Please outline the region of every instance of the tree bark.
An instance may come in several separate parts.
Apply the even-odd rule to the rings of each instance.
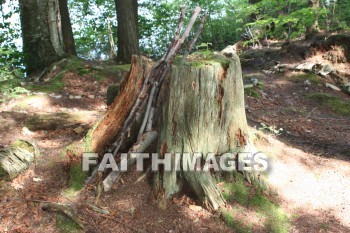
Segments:
[[[62,32],[64,47],[65,45],[65,52],[70,55],[76,55],[76,52],[74,39],[73,34],[70,17],[68,8],[68,4],[67,0],[59,0],[59,7],[61,15]]]
[[[36,1],[38,0],[19,0],[20,10],[20,14],[22,31],[23,45],[23,49],[25,56],[26,70],[29,75],[41,71],[48,66],[66,56],[67,52],[65,45],[65,39],[72,40],[65,37],[69,29],[72,29],[67,25],[63,26],[62,24],[68,23],[66,16],[63,16],[64,21],[61,20],[60,7],[58,0]],[[68,50],[71,51],[71,45]],[[62,33],[64,29],[65,33]]]
[[[130,63],[131,58],[133,54],[139,54],[139,46],[138,23],[138,5],[137,0],[115,0],[117,17],[118,25],[117,38],[118,36],[118,49],[117,60],[124,63]]]
[[[109,108],[108,111],[88,137],[89,143],[90,145],[88,149],[92,152],[101,153],[105,151],[106,147],[110,145],[115,137],[116,137],[119,130],[122,126],[139,94],[143,82],[148,70],[151,68],[152,64],[149,59],[145,58],[146,57],[133,56],[131,61],[132,65],[130,70],[124,78],[123,85],[124,85],[121,89],[120,93]]]
[[[230,59],[228,67],[224,67],[218,62],[200,67],[184,65],[176,65],[172,66],[169,78],[169,89],[164,90],[169,96],[162,105],[163,109],[160,130],[159,152],[160,156],[164,155],[164,152],[173,154],[178,153],[191,153],[200,152],[205,159],[208,153],[213,153],[219,155],[245,147],[248,132],[245,112],[244,97],[244,92],[240,62],[238,57],[235,55]],[[163,200],[170,197],[181,190],[181,183],[183,183],[180,177],[184,177],[185,181],[197,195],[200,200],[206,199],[214,209],[218,209],[224,202],[214,180],[209,172],[182,171],[179,173],[172,171],[159,171],[154,177],[154,187],[161,207],[167,202]]]

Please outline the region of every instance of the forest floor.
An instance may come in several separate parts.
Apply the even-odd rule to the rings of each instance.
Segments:
[[[255,207],[242,205],[234,199],[228,202],[229,208],[233,210],[242,227],[229,228],[220,214],[208,211],[191,197],[180,195],[169,201],[167,210],[157,209],[150,186],[147,179],[137,183],[137,179],[143,174],[136,172],[130,172],[110,191],[101,195],[98,206],[112,212],[109,216],[95,211],[86,203],[95,203],[95,191],[93,186],[88,186],[81,190],[80,178],[74,176],[76,161],[71,143],[82,144],[85,134],[107,109],[105,95],[108,85],[121,83],[123,73],[128,67],[119,67],[108,64],[94,64],[86,61],[81,64],[75,63],[62,73],[54,72],[53,76],[59,76],[58,80],[49,81],[29,96],[24,96],[4,102],[0,107],[0,148],[8,145],[19,138],[35,140],[42,154],[29,169],[10,182],[0,180],[0,232],[73,232],[74,226],[65,223],[65,219],[60,215],[42,210],[41,206],[45,201],[78,204],[78,214],[88,227],[86,232],[271,232],[271,226],[266,225],[265,217]],[[266,75],[261,72],[272,66],[277,58],[281,63],[297,63],[305,60],[297,49],[283,54],[281,47],[273,47],[247,51],[242,58],[243,79],[257,78],[262,85],[246,91],[246,110],[249,125],[257,147],[272,159],[272,170],[268,177],[272,192],[266,195],[288,215],[289,232],[350,232],[350,95],[325,87],[325,83],[334,83],[333,79],[320,77],[316,75],[289,71]],[[331,64],[337,68],[350,72],[350,63]],[[75,119],[66,123],[59,121],[53,117],[63,113],[65,117]],[[29,122],[44,118],[45,127],[37,127]],[[326,62],[319,53],[306,59]],[[301,49],[308,42],[295,40],[294,45]],[[285,228],[272,228],[277,232],[285,232]]]

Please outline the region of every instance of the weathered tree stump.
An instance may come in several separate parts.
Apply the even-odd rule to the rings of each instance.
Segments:
[[[13,179],[26,169],[28,168],[30,164],[34,161],[35,157],[38,153],[36,146],[24,140],[17,140],[9,146],[4,149],[0,149],[0,178],[9,179]]]
[[[164,100],[162,117],[160,125],[159,154],[170,153],[202,153],[204,159],[209,152],[219,155],[245,147],[248,132],[245,112],[244,95],[241,67],[238,56],[234,54],[231,59],[221,58],[217,61],[196,61],[185,64],[173,65],[169,75],[169,86],[165,91],[168,97]],[[183,171],[179,172],[173,171],[160,171],[155,176],[154,184],[161,208],[165,202],[161,199],[167,199],[181,190],[182,177],[201,200],[207,200],[214,210],[224,205],[224,201],[218,189],[214,180],[209,172]]]

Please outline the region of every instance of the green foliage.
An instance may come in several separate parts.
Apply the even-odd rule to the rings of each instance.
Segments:
[[[262,123],[260,123],[261,127],[260,126],[259,130],[264,131],[264,130],[274,134],[276,135],[280,135],[283,131],[283,128],[281,128],[277,129],[276,126],[267,126],[266,124]]]
[[[117,29],[116,25],[117,25],[115,4],[115,0],[68,0],[69,5],[74,37],[78,55],[84,58],[90,58],[94,59],[107,58],[109,55],[110,47],[108,37],[108,25],[107,21],[110,21],[112,32],[116,33]],[[117,43],[117,38],[114,36],[114,42]]]
[[[28,94],[31,92],[28,90],[20,86],[20,80],[16,78],[15,78],[8,80],[4,81],[0,81],[0,102],[3,102],[9,99],[14,98],[14,99],[18,98],[23,94]]]
[[[23,57],[21,52],[20,43],[21,35],[19,17],[19,9],[17,1],[5,0],[7,1],[1,1],[0,8],[0,81],[11,79],[15,77],[23,77]]]
[[[245,94],[247,94],[249,96],[259,99],[261,98],[261,96],[258,91],[253,88],[247,88],[244,90]]]
[[[306,95],[307,98],[312,100],[323,106],[330,108],[330,109],[339,114],[345,116],[350,116],[350,102],[346,101],[343,100],[338,97],[333,96],[328,94],[322,93],[317,93],[313,94],[310,94]]]

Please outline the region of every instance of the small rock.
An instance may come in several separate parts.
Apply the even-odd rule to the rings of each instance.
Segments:
[[[51,95],[48,95],[54,98],[58,99],[62,98],[62,95],[49,94]]]
[[[81,126],[80,126],[76,128],[75,127],[74,131],[76,134],[80,134],[84,132],[85,131],[83,127]]]
[[[93,95],[88,95],[88,98],[94,99],[96,97]]]
[[[334,85],[329,83],[326,83],[325,86],[332,89],[336,91],[341,91],[341,89]]]
[[[22,134],[26,136],[29,136],[35,134],[26,127],[23,127],[22,130]]]
[[[74,96],[73,95],[69,95],[69,99],[74,99]]]
[[[306,80],[305,79],[304,84],[310,86],[311,84],[312,83],[308,80]]]
[[[33,179],[34,182],[41,182],[43,180],[41,178],[35,177]]]
[[[132,215],[134,215],[136,209],[134,208],[136,207],[130,207],[132,208],[128,209],[128,212]]]
[[[194,211],[197,212],[201,211],[202,209],[202,207],[200,206],[193,205],[189,205],[189,208]]]
[[[73,98],[77,99],[81,99],[83,97],[79,95],[80,96],[76,96]]]

